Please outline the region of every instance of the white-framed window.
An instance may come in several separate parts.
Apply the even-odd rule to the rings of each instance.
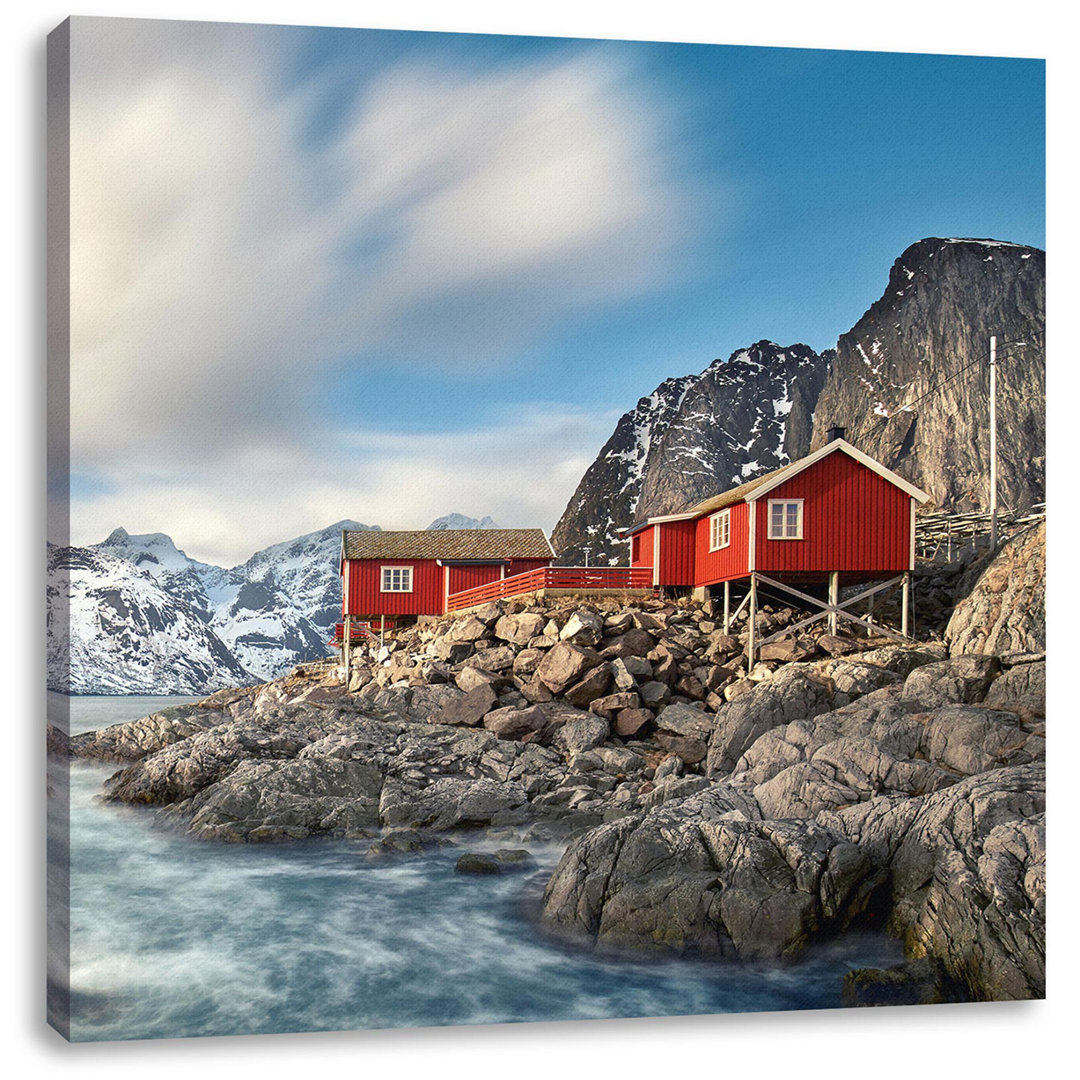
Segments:
[[[803,539],[803,500],[770,500],[768,502],[768,540]]]
[[[412,566],[381,566],[381,592],[413,592],[412,575]]]
[[[717,551],[730,545],[730,509],[724,509],[710,517],[710,551]]]

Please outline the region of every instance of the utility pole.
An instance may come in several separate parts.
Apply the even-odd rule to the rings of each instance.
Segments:
[[[997,366],[996,347],[996,336],[992,335],[990,339],[990,371],[989,375],[990,393],[990,484],[991,552],[996,552],[998,536],[997,481],[997,442],[996,419],[996,370]]]
[[[589,555],[591,551],[591,546],[585,545],[582,549],[584,553],[585,564],[585,568],[589,568]]]

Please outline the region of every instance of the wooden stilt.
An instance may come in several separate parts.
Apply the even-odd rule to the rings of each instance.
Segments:
[[[344,621],[344,644],[343,648],[344,654],[345,682],[346,691],[348,688],[351,676],[351,615],[346,615]]]
[[[756,641],[757,599],[757,575],[752,572],[750,581],[749,604],[749,627],[748,650],[748,672],[752,670],[755,664]]]
[[[904,573],[903,577],[902,592],[902,604],[901,633],[906,638],[910,638],[910,584],[911,576],[910,571]]]
[[[725,635],[730,634],[730,581],[725,581],[723,585],[723,631]]]
[[[838,603],[839,595],[839,574],[836,570],[829,573],[829,605],[831,609],[828,616],[828,631],[831,635],[835,635],[837,631],[837,618],[835,609]]]

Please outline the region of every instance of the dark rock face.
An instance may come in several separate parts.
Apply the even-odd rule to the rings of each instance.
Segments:
[[[941,508],[982,509],[988,508],[988,462],[989,338],[998,336],[999,498],[1004,506],[1024,510],[1045,499],[1045,253],[1037,249],[995,241],[928,238],[912,245],[893,263],[885,293],[839,341],[827,380],[815,407],[812,448],[823,444],[830,425],[847,426],[851,442],[926,491]],[[1002,348],[1008,342],[1027,342],[1025,347]]]
[[[824,382],[828,360],[801,343],[785,347],[763,340],[714,363],[699,375],[666,380],[620,419],[613,434],[582,479],[554,531],[552,541],[561,563],[570,565],[584,562],[583,545],[591,545],[591,562],[627,563],[627,547],[614,532],[645,516],[675,511],[804,455],[809,449],[814,404]]]

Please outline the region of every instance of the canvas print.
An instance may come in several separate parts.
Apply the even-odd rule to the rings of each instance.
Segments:
[[[1044,997],[1045,325],[1043,62],[1023,59],[76,17],[49,35],[48,1020],[67,1039],[86,1041],[993,1001]]]

